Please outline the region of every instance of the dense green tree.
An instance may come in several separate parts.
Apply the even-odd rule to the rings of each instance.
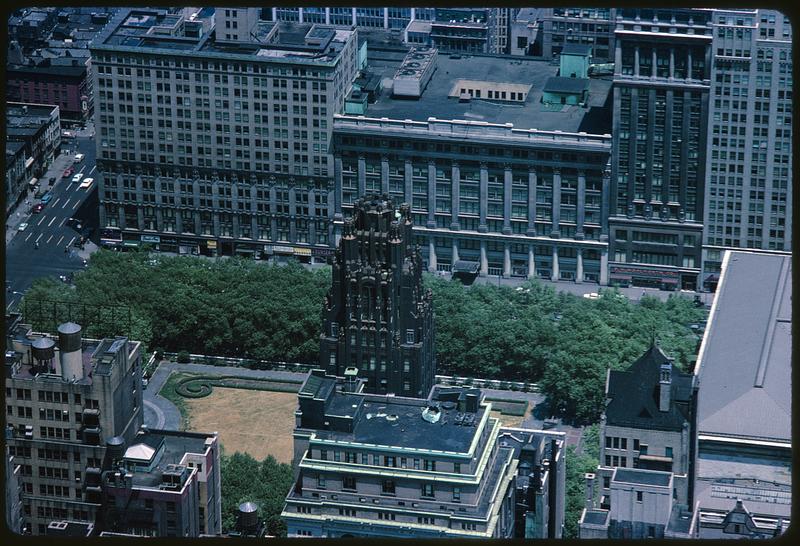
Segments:
[[[595,422],[601,412],[606,369],[623,369],[641,356],[655,337],[681,368],[687,369],[695,359],[699,338],[688,326],[704,321],[707,313],[685,297],[673,296],[665,302],[646,295],[639,304],[630,302],[613,289],[602,289],[600,299],[588,300],[533,281],[514,289],[481,284],[470,287],[425,274],[425,286],[433,291],[438,373],[539,383],[555,413],[582,422]],[[122,305],[131,308],[132,337],[164,350],[292,362],[317,363],[323,299],[330,286],[330,269],[324,268],[312,272],[295,263],[282,266],[263,264],[239,258],[208,260],[189,257],[153,257],[149,252],[98,252],[92,256],[89,269],[76,275],[74,290],[53,280],[37,279],[25,300],[47,299],[99,305]],[[106,335],[116,334],[114,317],[103,315],[95,326]]]
[[[566,475],[565,479],[566,485],[566,493],[563,538],[573,539],[578,537],[578,525],[582,511],[585,506],[585,473],[595,473],[598,465],[598,459],[585,453],[576,454],[574,446],[568,446],[566,454]]]
[[[229,531],[235,528],[237,508],[242,502],[255,502],[259,508],[259,517],[266,521],[268,535],[286,537],[286,526],[280,517],[285,498],[293,484],[292,465],[277,462],[272,455],[259,462],[248,454],[237,452],[229,456],[223,454],[221,458],[222,500],[222,531]]]

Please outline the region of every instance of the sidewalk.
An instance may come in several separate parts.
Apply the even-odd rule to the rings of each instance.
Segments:
[[[8,217],[6,223],[6,245],[8,245],[17,233],[18,226],[22,223],[28,221],[30,217],[28,213],[29,208],[39,202],[40,200],[34,197],[33,192],[29,192],[25,199],[14,209]],[[68,183],[68,181],[62,181],[62,175],[64,170],[73,164],[74,155],[63,153],[56,157],[46,172],[40,179],[40,189],[44,192],[48,191],[52,188],[48,181],[52,177],[56,177],[56,184],[63,183]]]

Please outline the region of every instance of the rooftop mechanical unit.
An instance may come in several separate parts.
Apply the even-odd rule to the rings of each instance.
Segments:
[[[413,98],[419,98],[436,69],[437,65],[437,50],[433,48],[421,47],[412,49],[406,56],[394,77],[393,82],[393,96]]]

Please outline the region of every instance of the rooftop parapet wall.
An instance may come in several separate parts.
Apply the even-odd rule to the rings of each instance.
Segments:
[[[576,133],[557,131],[545,131],[534,129],[515,129],[512,123],[499,124],[482,121],[452,120],[440,120],[430,116],[427,122],[384,118],[373,118],[361,116],[336,115],[334,118],[334,131],[355,131],[360,132],[372,130],[382,132],[410,132],[421,135],[467,138],[471,140],[489,139],[493,141],[500,139],[512,140],[521,143],[544,145],[568,146],[572,145],[583,148],[591,147],[597,150],[611,150],[611,134],[598,135],[580,132]]]

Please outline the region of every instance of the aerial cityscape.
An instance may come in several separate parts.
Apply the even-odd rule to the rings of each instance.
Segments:
[[[49,537],[306,538],[757,539],[783,536],[791,524],[792,38],[790,19],[780,11],[754,8],[224,7],[26,7],[7,11],[4,508],[9,533]]]

